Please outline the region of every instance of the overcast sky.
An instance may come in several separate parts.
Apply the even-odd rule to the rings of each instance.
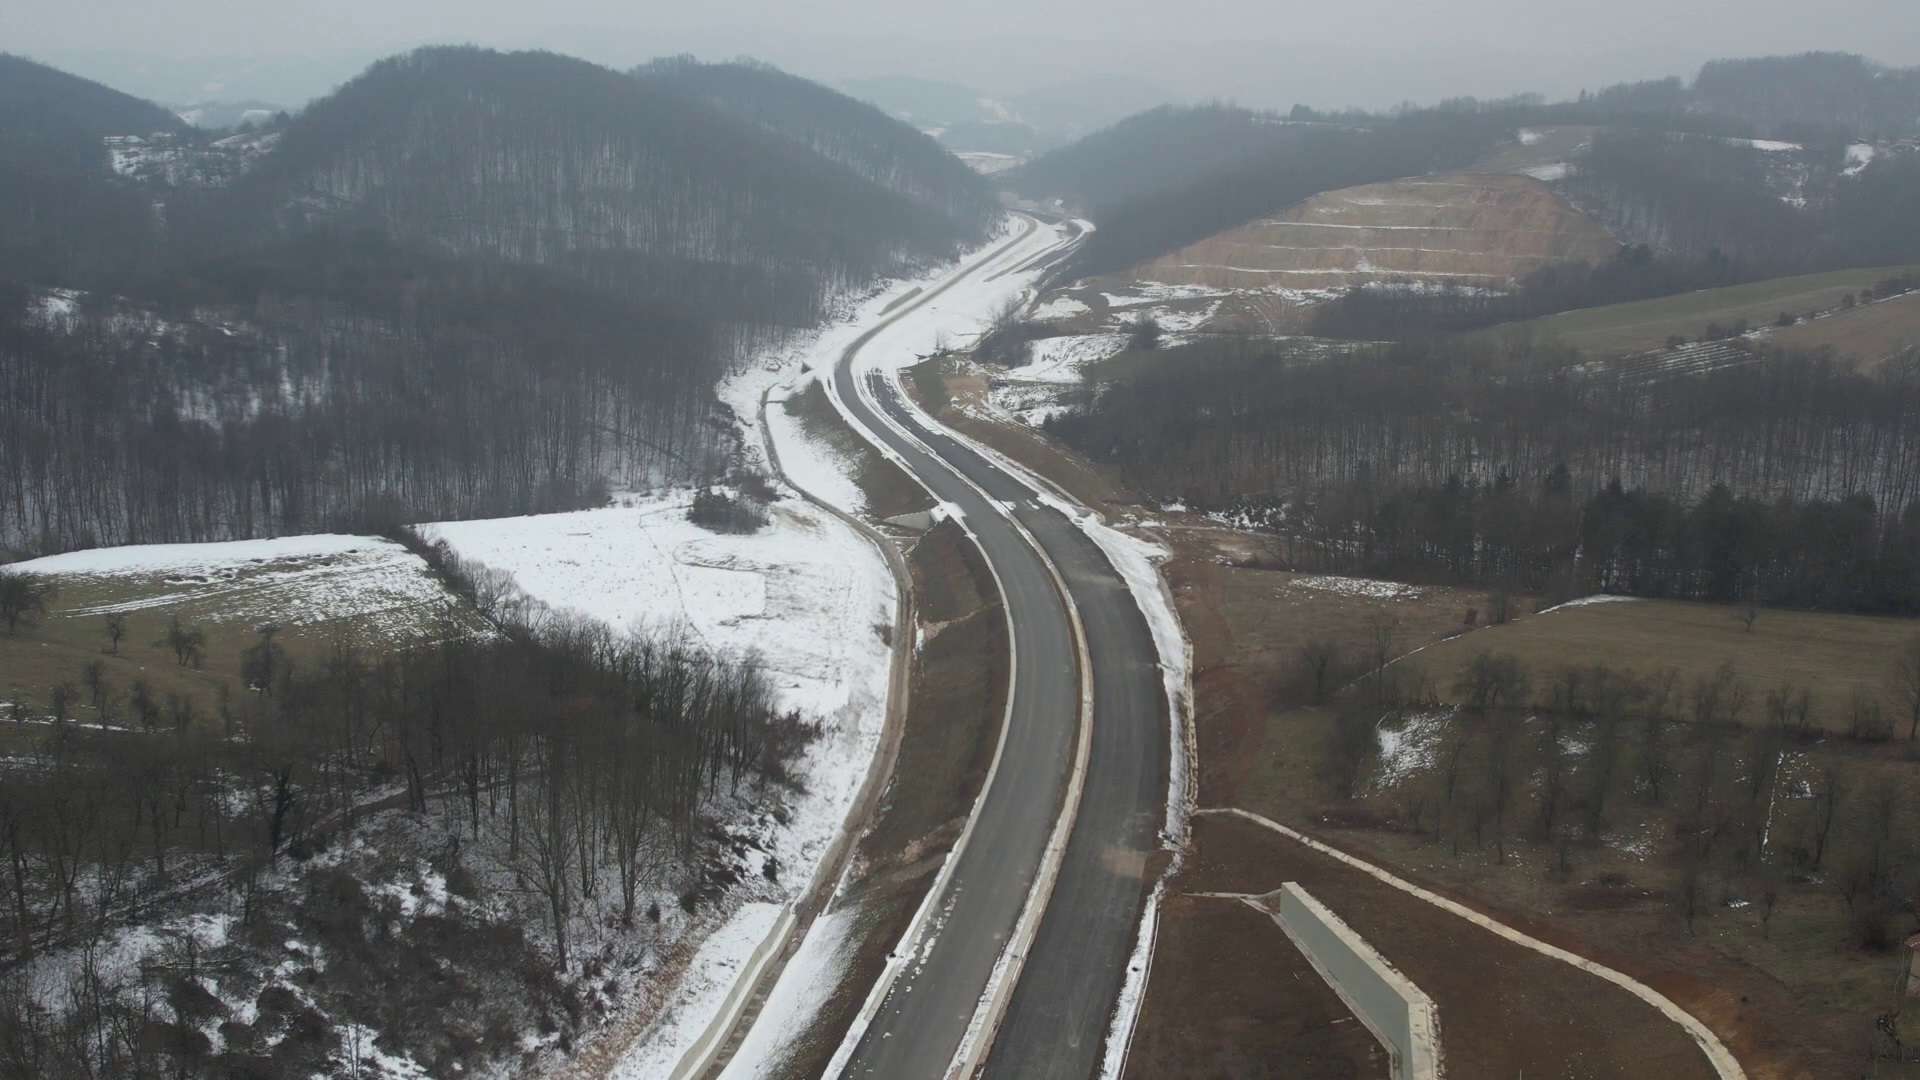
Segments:
[[[264,96],[287,105],[324,91],[381,55],[427,43],[468,42],[507,48],[548,48],[619,66],[683,50],[711,59],[750,54],[826,81],[890,73],[961,80],[1004,95],[1088,74],[1131,74],[1184,99],[1226,96],[1253,105],[1366,105],[1534,90],[1558,96],[1616,80],[1691,73],[1705,58],[1824,49],[1861,52],[1892,65],[1920,64],[1920,0],[1343,0],[921,0],[681,0],[110,0],[0,0],[0,48],[41,58],[130,91],[182,103],[188,97]]]

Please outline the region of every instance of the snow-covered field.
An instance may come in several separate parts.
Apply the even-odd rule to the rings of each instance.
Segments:
[[[91,615],[191,605],[200,619],[216,622],[274,622],[288,627],[350,619],[371,639],[397,640],[406,637],[446,594],[420,558],[392,541],[364,536],[318,534],[220,543],[143,545],[76,551],[15,564],[18,571],[62,577],[68,593],[85,597],[89,580],[108,587],[97,590],[114,596],[96,603],[84,602],[68,614]]]
[[[440,523],[419,527],[424,537],[446,541],[458,555],[510,573],[523,592],[557,610],[578,612],[622,631],[668,630],[681,625],[697,640],[720,653],[738,657],[757,652],[775,680],[783,705],[834,721],[831,733],[876,732],[884,701],[895,587],[884,562],[863,537],[826,513],[796,498],[776,502],[769,527],[754,535],[715,534],[686,520],[691,491],[621,499],[622,505],[602,509],[512,518]],[[845,748],[857,754],[858,740]]]

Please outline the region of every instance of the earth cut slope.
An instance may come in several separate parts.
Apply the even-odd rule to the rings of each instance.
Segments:
[[[1227,289],[1333,289],[1379,281],[1500,287],[1552,262],[1607,259],[1619,245],[1606,231],[1562,200],[1546,184],[1525,175],[1452,174],[1365,185],[1320,194],[1273,217],[1251,222],[1134,268],[1135,279]]]

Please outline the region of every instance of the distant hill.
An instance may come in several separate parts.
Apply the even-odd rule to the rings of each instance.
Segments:
[[[265,126],[281,115],[290,111],[282,106],[269,102],[257,100],[237,101],[198,101],[175,111],[183,121],[196,128],[213,131],[237,128],[243,125]]]
[[[1162,106],[1131,116],[1003,175],[1002,186],[1031,198],[1059,198],[1079,207],[1111,205],[1154,192],[1297,141],[1300,135],[1276,115],[1225,105]]]
[[[147,135],[158,132],[180,132],[188,126],[177,116],[161,106],[19,56],[0,52],[0,139],[12,140],[26,134],[49,138],[97,140],[108,135]]]
[[[187,125],[162,107],[21,57],[0,53],[0,274],[67,284],[99,269],[139,265],[149,259],[157,238],[150,199],[115,179],[104,138],[184,133]]]
[[[843,90],[934,136],[955,153],[993,153],[1025,158],[1060,146],[1169,99],[1166,93],[1154,85],[1128,76],[1089,76],[1010,95],[915,76],[892,76],[845,81]]]
[[[685,57],[654,62],[634,72],[639,79],[689,97],[793,142],[926,209],[944,216],[959,230],[975,233],[999,212],[997,201],[987,184],[931,138],[875,106],[769,66],[744,62],[704,64]]]
[[[241,183],[202,232],[218,238],[237,220],[258,239],[323,226],[373,227],[440,250],[566,268],[604,287],[635,295],[676,294],[694,304],[735,300],[740,272],[762,279],[761,296],[782,295],[781,322],[810,323],[824,298],[843,285],[944,257],[984,232],[985,218],[970,201],[971,180],[946,170],[950,191],[930,171],[886,187],[858,171],[875,160],[871,126],[864,137],[822,119],[817,94],[761,113],[773,123],[750,122],[685,91],[697,78],[745,112],[761,107],[770,75],[687,72],[674,87],[552,54],[435,47],[380,62],[292,120],[275,152]],[[831,143],[836,161],[812,147]]]

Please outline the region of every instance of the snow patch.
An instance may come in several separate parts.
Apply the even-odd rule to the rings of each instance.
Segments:
[[[1063,295],[1055,297],[1036,307],[1032,313],[1032,318],[1041,321],[1064,320],[1088,313],[1092,310],[1090,306],[1072,297]]]
[[[1576,599],[1542,610],[1539,614],[1546,614],[1565,609],[1595,605],[1600,604],[1634,602],[1640,598],[1629,596],[1606,594],[1598,594]]]
[[[1436,763],[1441,742],[1451,724],[1453,714],[1451,710],[1412,712],[1391,725],[1384,721],[1374,730],[1380,760],[1372,783],[1376,791],[1391,789],[1406,780],[1431,769]]]
[[[1422,589],[1401,583],[1371,579],[1318,575],[1297,577],[1290,584],[1295,587],[1353,597],[1401,601],[1417,599],[1422,595]]]

